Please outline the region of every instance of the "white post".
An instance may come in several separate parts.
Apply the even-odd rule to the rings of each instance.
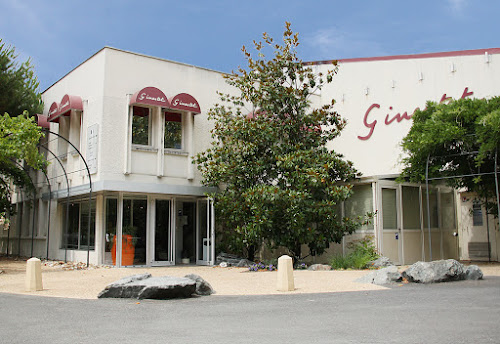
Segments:
[[[293,265],[292,258],[286,255],[282,255],[278,260],[278,266],[277,289],[279,291],[292,291],[296,288],[294,286]]]
[[[187,180],[194,180],[194,167],[192,162],[192,158],[194,154],[193,136],[194,126],[193,112],[187,112],[185,117],[186,119],[186,135],[185,139],[186,149],[188,153],[187,164]]]
[[[39,291],[43,290],[42,282],[41,269],[41,263],[40,259],[36,258],[32,258],[27,261],[25,286],[27,291]]]
[[[157,152],[157,177],[162,178],[164,175],[164,142],[165,120],[165,116],[162,111],[162,108],[158,106],[156,109],[156,115],[153,115],[153,118],[156,123],[152,128],[160,128],[156,130],[158,135],[157,142],[158,151]]]

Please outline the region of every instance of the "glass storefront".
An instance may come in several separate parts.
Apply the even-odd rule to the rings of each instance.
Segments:
[[[149,197],[135,197],[123,196],[123,214],[119,222],[119,198],[111,197],[105,197],[105,203],[104,264],[120,266],[129,266],[152,265],[156,266],[193,263],[204,264],[210,264],[213,260],[213,249],[211,245],[213,234],[212,204],[207,200],[165,198]],[[118,239],[120,222],[122,227],[122,236],[121,243]],[[121,255],[121,263],[117,260]]]

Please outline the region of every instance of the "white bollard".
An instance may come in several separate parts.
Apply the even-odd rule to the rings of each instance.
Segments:
[[[278,267],[277,290],[280,291],[292,291],[295,289],[294,285],[293,266],[293,262],[292,258],[286,255],[282,255],[278,260]]]
[[[36,258],[32,258],[27,261],[25,286],[27,291],[39,291],[43,290],[42,282],[41,267],[41,263],[40,259]]]

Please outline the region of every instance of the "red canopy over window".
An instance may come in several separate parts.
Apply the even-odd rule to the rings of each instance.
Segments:
[[[179,113],[166,112],[165,115],[165,120],[169,122],[182,122],[182,115]]]
[[[137,92],[131,97],[129,105],[142,104],[147,105],[158,106],[166,108],[170,108],[170,103],[168,99],[162,91],[157,88],[153,87],[146,87]]]
[[[189,94],[185,93],[180,93],[171,99],[171,109],[174,109],[188,111],[195,113],[193,114],[197,114],[201,113],[201,110],[199,104],[195,98]]]
[[[40,127],[50,129],[50,124],[48,120],[48,116],[46,115],[40,114],[36,114],[37,124]]]
[[[62,99],[59,105],[55,102],[50,106],[48,120],[50,122],[59,122],[59,116],[69,116],[71,111],[72,110],[83,111],[83,103],[81,97],[66,94]]]

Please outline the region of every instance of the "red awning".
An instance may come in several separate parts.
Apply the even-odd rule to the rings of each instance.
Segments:
[[[146,87],[137,92],[131,97],[129,105],[142,104],[147,105],[158,106],[166,108],[170,108],[170,103],[168,99],[162,91],[157,88],[153,87]]]
[[[59,106],[59,111],[60,115],[68,115],[71,110],[83,111],[83,103],[81,97],[77,96],[69,95],[65,95],[62,99]]]
[[[58,102],[53,102],[49,108],[48,119],[49,122],[58,122],[57,117],[58,119],[59,111],[59,107],[57,103]]]
[[[50,124],[48,120],[48,116],[46,115],[40,114],[36,114],[37,124],[40,127],[50,129]]]
[[[197,114],[201,113],[201,110],[199,104],[195,98],[189,94],[185,93],[180,93],[171,99],[171,107],[169,108],[173,109],[194,112],[192,113]]]
[[[83,103],[81,97],[66,94],[62,99],[59,105],[55,102],[50,106],[49,113],[48,122],[59,122],[59,116],[69,116],[71,110],[83,111]]]

